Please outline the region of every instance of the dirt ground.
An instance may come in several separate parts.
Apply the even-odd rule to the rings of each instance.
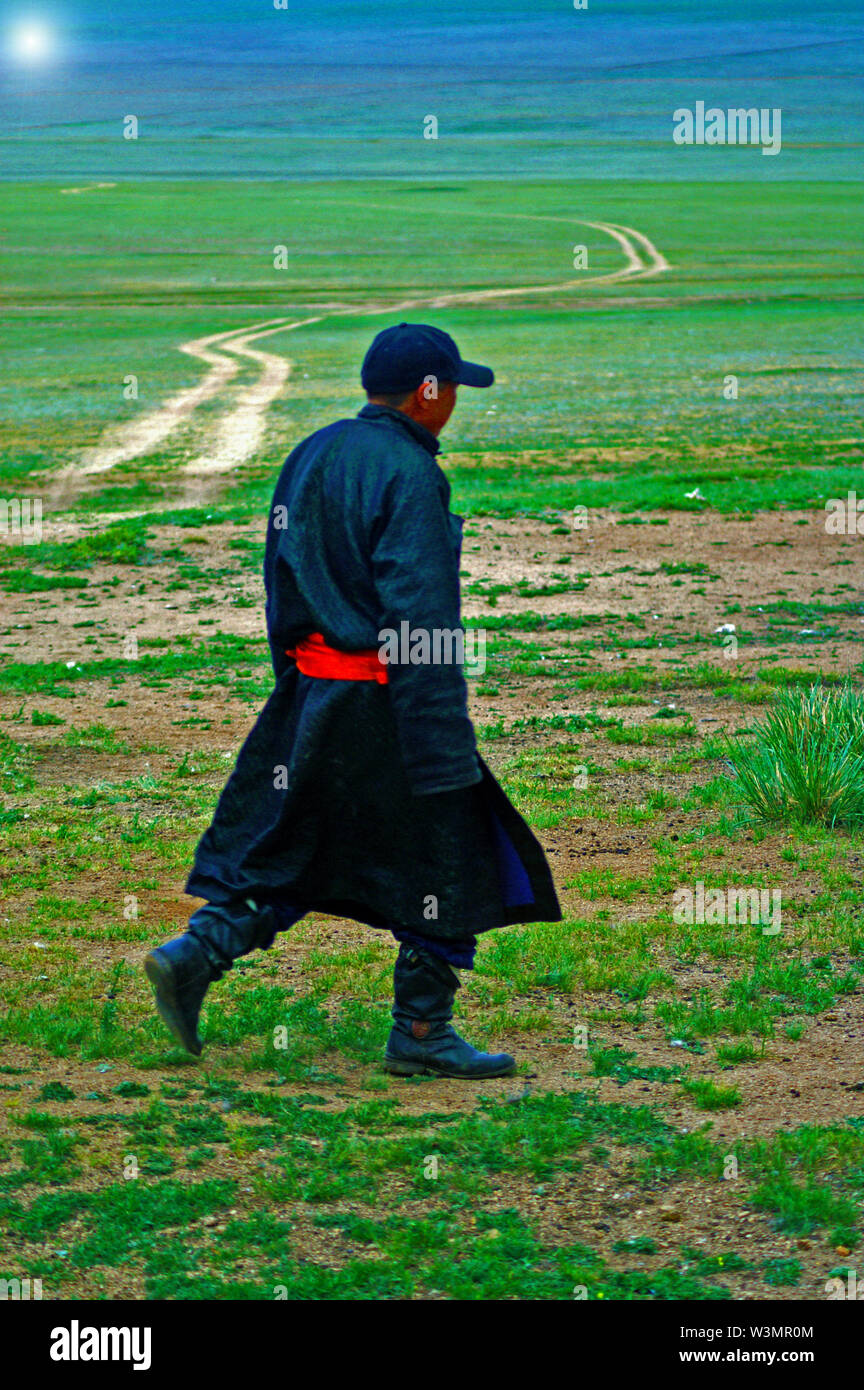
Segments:
[[[782,634],[771,628],[777,602],[835,605],[860,595],[862,538],[826,536],[822,512],[759,513],[748,519],[682,512],[652,518],[668,524],[631,525],[624,516],[594,514],[586,531],[537,520],[473,519],[466,527],[463,556],[465,614],[618,615],[617,638],[658,635],[656,645],[599,649],[590,657],[596,668],[729,662],[713,634],[726,622],[752,635],[731,664],[744,679],[766,662],[845,673],[861,666],[864,618],[840,611],[809,625],[788,609]],[[130,633],[140,642],[223,633],[259,640],[263,635],[262,587],[257,569],[240,563],[229,541],[261,539],[260,525],[217,525],[200,528],[153,527],[153,552],[174,546],[205,573],[187,588],[169,588],[174,566],[93,566],[87,589],[3,596],[2,660],[69,663],[120,655]],[[672,1182],[649,1193],[628,1188],[624,1165],[599,1183],[575,1173],[526,1190],[490,1188],[490,1202],[527,1211],[551,1244],[584,1239],[616,1266],[615,1242],[649,1234],[658,1246],[644,1268],[662,1265],[672,1244],[755,1250],[762,1259],[796,1257],[804,1266],[800,1285],[770,1291],[776,1300],[818,1296],[825,1276],[825,1251],[814,1241],[777,1235],[769,1217],[742,1206],[739,1183]],[[173,679],[165,689],[150,689],[132,676],[123,685],[124,706],[105,710],[113,689],[106,678],[81,683],[73,700],[40,696],[29,703],[81,726],[107,722],[131,746],[128,754],[83,748],[58,749],[34,769],[37,787],[90,784],[158,772],[183,752],[223,752],[226,769],[255,716],[254,705],[226,690]],[[712,1136],[722,1140],[864,1115],[864,1069],[860,1050],[864,1000],[857,992],[814,1018],[802,1039],[774,1038],[757,1064],[737,1064],[722,1076],[742,1094],[741,1107],[711,1114]],[[603,1100],[650,1105],[677,1130],[698,1130],[707,1116],[668,1084],[593,1076],[585,1055],[537,1033],[499,1039],[531,1064],[529,1077],[467,1086],[436,1079],[400,1096],[404,1110],[470,1112],[479,1096],[516,1094],[523,1085],[541,1090],[588,1090]],[[614,714],[639,721],[656,712],[656,697],[630,698],[624,708],[598,690],[561,688],[574,642],[605,629],[600,626],[513,633],[541,645],[555,672],[497,678],[494,662],[471,692],[471,712],[478,725],[542,715]],[[638,876],[649,872],[659,831],[675,838],[698,823],[700,812],[672,810],[642,826],[586,816],[537,832],[550,858],[566,916],[584,917],[598,907],[566,884],[585,865]],[[302,988],[305,955],[313,945],[332,950],[380,940],[369,927],[317,917],[278,947],[278,980]],[[664,689],[663,698],[691,716],[700,736],[738,727],[759,711],[706,688]],[[660,1024],[649,1020],[631,1028],[616,1020],[607,1025],[603,1043],[637,1051],[641,1066],[674,1066],[679,1059]],[[78,1092],[93,1080],[93,1065],[11,1048],[3,1061],[27,1068],[25,1088],[60,1079]],[[609,786],[620,804],[638,802],[659,785],[656,775],[614,766],[622,751],[587,733],[584,747],[609,772]],[[745,871],[782,864],[783,834],[737,840],[728,850]],[[159,885],[149,905],[180,928],[190,907],[180,883]],[[342,1106],[363,1092],[367,1069],[337,1058],[333,1105]],[[568,1029],[610,1000],[559,995],[554,1001],[554,1018]],[[531,730],[502,736],[485,753],[494,769],[545,737]],[[473,585],[541,588],[582,575],[585,588],[549,594],[499,592],[494,606]],[[129,945],[95,936],[76,943],[100,965],[129,956]],[[692,999],[714,966],[678,966],[678,996]],[[804,906],[817,881],[804,874],[784,888],[784,897]],[[116,888],[86,871],[74,888],[79,895],[105,896]],[[26,922],[29,889],[22,882],[4,908]],[[56,728],[27,728],[27,742],[37,749],[56,740]],[[63,522],[48,525],[45,539],[73,539],[83,527]],[[724,1275],[736,1298],[754,1297],[745,1275]],[[637,899],[616,907],[622,921],[644,909]],[[470,985],[459,1005],[463,1021],[475,1014]],[[310,1249],[326,1250],[327,1234],[309,1228]],[[117,1062],[111,1080],[135,1079],[136,1071]],[[0,713],[9,718],[21,700],[6,695]],[[126,1288],[114,1296],[140,1296],[136,1275]],[[215,798],[224,774],[209,775]],[[683,561],[691,568],[678,576],[672,567]],[[191,717],[209,727],[179,724]],[[698,1077],[700,1059],[687,1057]],[[679,644],[663,646],[665,632]],[[548,989],[537,995],[549,1007]]]

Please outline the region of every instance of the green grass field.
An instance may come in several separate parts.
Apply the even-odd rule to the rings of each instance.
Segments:
[[[6,188],[3,299],[9,322],[2,403],[5,436],[1,484],[10,489],[33,469],[56,467],[99,439],[101,431],[200,379],[200,366],[176,350],[187,339],[264,320],[324,314],[321,322],[268,340],[294,362],[292,389],[270,411],[267,444],[259,459],[270,475],[276,456],[325,418],[357,409],[359,361],[371,334],[393,318],[385,306],[419,298],[426,318],[446,324],[498,368],[500,387],[490,416],[485,401],[468,401],[447,442],[467,501],[487,507],[558,505],[577,471],[590,505],[601,498],[570,450],[640,447],[648,466],[633,471],[609,459],[615,501],[637,506],[680,504],[686,481],[711,462],[704,450],[733,451],[745,503],[820,501],[823,489],[843,486],[842,466],[854,464],[862,385],[860,202],[844,185],[592,185],[510,185],[377,185],[130,185],[66,195],[55,185]],[[589,286],[624,263],[616,241],[585,222],[620,222],[648,235],[672,269],[654,278]],[[575,282],[582,276],[587,289],[428,309],[441,293]],[[511,479],[509,498],[482,464],[528,451],[556,451],[554,460],[533,459],[529,477]],[[726,508],[743,505],[722,468],[711,501]],[[171,464],[173,443],[146,461],[155,475]],[[731,372],[740,377],[738,400],[723,400],[723,380]],[[140,380],[138,401],[123,399],[123,379],[131,372]],[[573,271],[573,246],[588,246],[588,270]],[[287,247],[287,269],[273,269],[275,246]]]
[[[43,501],[42,540],[2,535],[0,707],[0,1042],[0,1277],[42,1278],[46,1298],[789,1299],[822,1297],[825,1281],[860,1258],[864,1159],[862,828],[755,819],[731,776],[728,740],[766,715],[783,689],[862,684],[861,537],[825,534],[825,500],[864,490],[862,451],[861,207],[853,184],[358,184],[127,184],[66,194],[56,185],[6,186],[2,257],[4,369],[0,395],[0,498]],[[393,946],[373,930],[316,916],[239,966],[212,992],[200,1062],[176,1049],[153,1014],[140,958],[185,922],[184,875],[240,742],[271,686],[259,578],[266,509],[282,458],[310,430],[360,407],[359,362],[372,333],[403,316],[438,323],[499,378],[493,392],[463,393],[442,456],[466,525],[463,580],[468,622],[487,632],[487,669],[470,690],[483,752],[548,849],[566,919],[487,936],[457,1015],[471,1039],[516,1051],[520,1075],[506,1082],[397,1081],[381,1071]],[[279,329],[249,345],[290,363],[290,374],[262,412],[254,447],[226,472],[195,463],[216,455],[225,419],[260,387],[262,362],[239,354],[225,382],[135,456],[87,464],[211,370],[179,345],[263,323]],[[749,922],[675,920],[674,890],[699,883],[709,890],[782,890],[783,928],[774,935]],[[632,277],[611,225],[646,237],[669,268]],[[573,270],[576,244],[588,246],[588,269]],[[716,629],[735,623],[734,654]]]

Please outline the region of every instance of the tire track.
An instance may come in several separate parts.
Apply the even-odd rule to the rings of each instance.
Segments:
[[[239,393],[234,409],[225,415],[217,427],[212,444],[207,451],[181,468],[182,473],[202,475],[231,471],[256,451],[263,437],[267,410],[272,401],[276,399],[290,376],[291,362],[283,356],[254,349],[249,343],[271,334],[295,329],[320,321],[325,316],[320,315],[293,322],[283,320],[268,328],[248,331],[224,344],[226,351],[261,365],[261,373],[257,380]]]
[[[239,363],[218,351],[233,335],[244,330],[230,330],[189,341],[180,345],[181,351],[209,365],[211,369],[195,386],[181,390],[167,400],[157,409],[111,431],[106,442],[84,452],[74,471],[85,474],[101,473],[153,450],[201,404],[219,393],[239,370]]]
[[[219,395],[238,373],[242,360],[256,363],[261,371],[253,384],[240,390],[233,407],[223,415],[206,450],[180,468],[182,473],[200,476],[233,471],[257,450],[264,436],[267,409],[282,391],[292,372],[290,360],[280,354],[255,349],[251,344],[275,333],[292,331],[332,317],[395,314],[421,307],[441,308],[460,303],[479,303],[493,300],[546,294],[653,277],[671,268],[667,260],[644,234],[623,225],[583,220],[581,224],[604,232],[619,244],[626,260],[624,266],[613,272],[543,285],[526,285],[466,291],[406,299],[395,303],[332,306],[324,313],[297,320],[273,319],[248,327],[213,334],[181,344],[180,350],[211,367],[199,384],[176,393],[155,410],[110,432],[105,442],[87,451],[66,473],[99,474],[152,451],[190,417],[199,405]]]

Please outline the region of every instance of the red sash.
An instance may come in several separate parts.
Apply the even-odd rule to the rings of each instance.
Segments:
[[[313,633],[300,641],[294,649],[288,649],[287,654],[295,660],[298,670],[303,674],[317,678],[343,680],[372,680],[382,684],[388,684],[388,673],[386,665],[380,661],[377,650],[343,651],[328,645],[320,633]]]

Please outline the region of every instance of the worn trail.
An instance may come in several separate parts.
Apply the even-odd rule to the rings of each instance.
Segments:
[[[480,303],[498,299],[554,293],[653,277],[669,269],[669,263],[644,234],[619,224],[586,222],[582,224],[604,232],[619,244],[626,262],[616,272],[541,285],[524,285],[455,292],[372,305],[340,304],[329,306],[323,313],[296,320],[283,318],[196,338],[180,345],[181,351],[205,363],[210,369],[196,386],[177,392],[156,409],[110,432],[99,446],[87,451],[71,471],[86,474],[101,473],[153,451],[195,412],[199,406],[225,392],[245,361],[260,367],[257,378],[238,392],[231,406],[216,423],[202,452],[182,467],[184,474],[203,475],[233,471],[258,450],[263,439],[267,412],[272,402],[281,394],[291,374],[291,362],[281,354],[254,348],[254,342],[277,333],[292,331],[336,316],[395,314],[422,307],[440,308],[459,303]]]

